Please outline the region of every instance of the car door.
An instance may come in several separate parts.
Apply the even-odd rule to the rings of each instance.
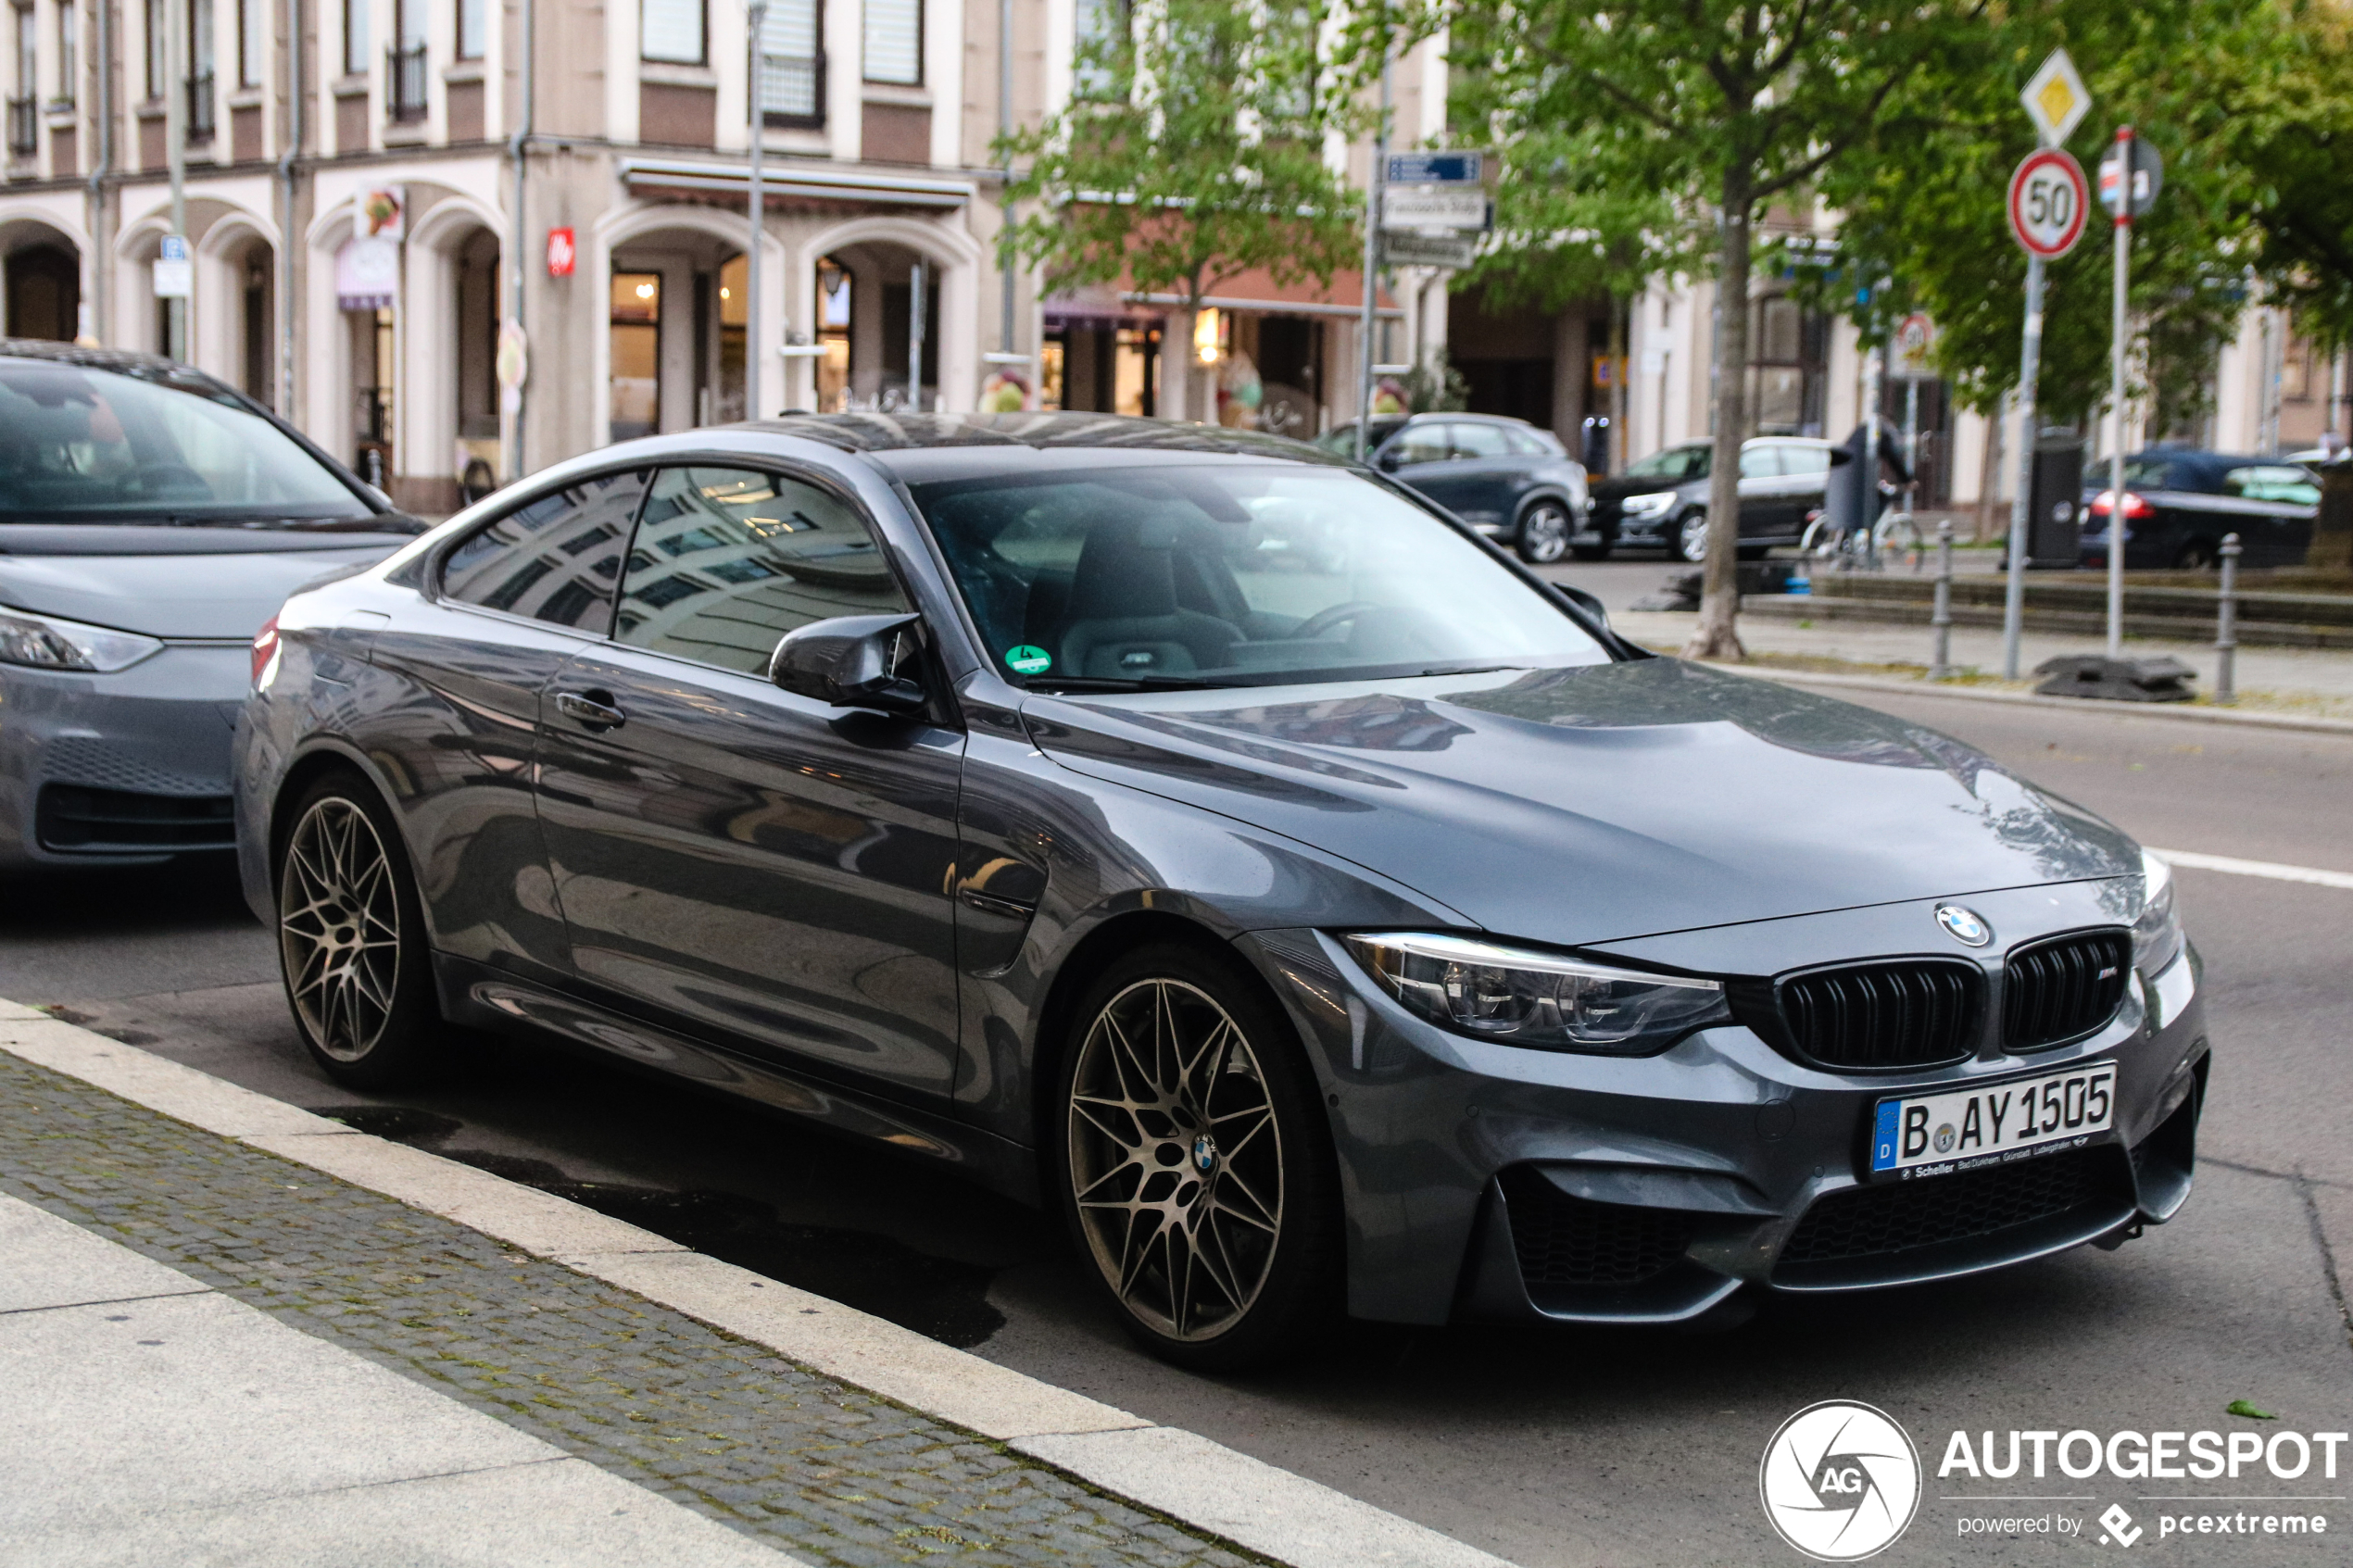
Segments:
[[[1739,536],[1743,542],[1780,536],[1789,531],[1786,526],[1789,507],[1779,443],[1751,442],[1743,447],[1741,458]]]
[[[1826,445],[1794,442],[1780,446],[1780,458],[1783,471],[1782,499],[1786,513],[1782,521],[1786,537],[1793,539],[1801,534],[1809,519],[1827,506],[1831,462],[1831,451]]]
[[[1402,429],[1379,453],[1378,466],[1404,484],[1450,510],[1454,509],[1456,494],[1455,472],[1448,424],[1439,420],[1416,420]]]
[[[823,618],[911,609],[869,523],[849,498],[813,482],[749,469],[679,466],[657,472],[627,558],[611,640],[576,653],[553,681],[539,745],[541,820],[576,975],[609,997],[758,1056],[852,1073],[913,1094],[945,1096],[950,1085],[957,1017],[951,876],[963,734],[925,721],[846,710],[778,689],[764,677],[769,657],[783,633]]]
[[[1454,420],[1448,425],[1449,459],[1444,465],[1444,482],[1456,498],[1441,503],[1473,525],[1507,531],[1515,521],[1518,495],[1529,463],[1513,452],[1504,427],[1484,421]]]
[[[522,497],[446,550],[415,597],[386,599],[387,620],[369,638],[370,680],[381,687],[351,704],[348,735],[385,776],[413,847],[422,901],[437,949],[479,961],[560,972],[567,965],[565,933],[552,897],[531,786],[531,768],[544,688],[568,659],[603,635],[610,620],[613,590],[650,470],[636,466],[588,477]]]

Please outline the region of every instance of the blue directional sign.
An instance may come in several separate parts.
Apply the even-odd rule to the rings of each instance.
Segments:
[[[167,234],[160,239],[159,258],[170,262],[185,262],[188,258],[184,238],[178,235]]]
[[[1386,182],[1392,184],[1478,184],[1483,179],[1483,155],[1476,151],[1440,151],[1394,154],[1388,158]]]

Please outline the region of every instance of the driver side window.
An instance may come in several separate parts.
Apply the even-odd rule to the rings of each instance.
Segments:
[[[1402,433],[1388,450],[1397,467],[1403,468],[1448,459],[1451,455],[1446,425],[1433,422],[1412,425]]]

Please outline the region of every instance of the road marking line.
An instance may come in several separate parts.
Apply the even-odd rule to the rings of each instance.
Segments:
[[[2353,873],[2153,847],[2151,852],[2178,867],[2320,885],[2353,891]]]

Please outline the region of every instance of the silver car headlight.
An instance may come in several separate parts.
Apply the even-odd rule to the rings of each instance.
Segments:
[[[0,662],[46,669],[109,672],[128,668],[161,650],[165,645],[154,637],[92,626],[20,610],[0,608]]]
[[[2180,953],[2185,938],[2176,914],[2172,867],[2155,854],[2143,850],[2143,896],[2141,910],[2133,926],[2133,965],[2144,975],[2154,976],[2163,972]]]
[[[1671,508],[1679,497],[1679,491],[1663,491],[1634,495],[1627,498],[1621,504],[1621,509],[1627,515],[1636,517],[1648,517],[1663,513]]]
[[[1719,982],[1620,969],[1559,955],[1441,934],[1351,934],[1343,939],[1355,959],[1407,1010],[1438,1025],[1474,1038],[1534,1048],[1614,1055],[1642,1055],[1664,1048],[1694,1028],[1731,1019]]]

